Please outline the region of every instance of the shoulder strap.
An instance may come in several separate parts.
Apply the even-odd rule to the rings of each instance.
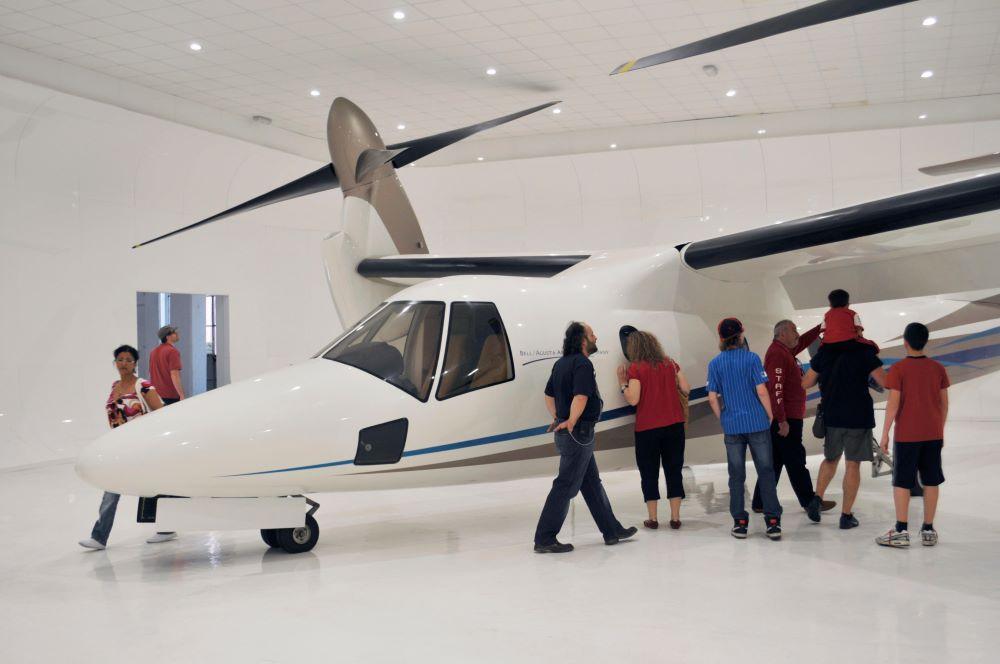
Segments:
[[[140,376],[136,376],[135,383],[135,393],[137,397],[140,402],[143,414],[147,414],[151,411],[142,393],[142,384],[143,380]]]

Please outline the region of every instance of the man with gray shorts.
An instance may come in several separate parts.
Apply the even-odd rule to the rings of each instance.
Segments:
[[[869,376],[879,385],[884,386],[885,375],[875,347],[855,340],[822,345],[811,361],[811,367],[802,380],[803,387],[808,388],[819,382],[826,433],[824,441],[824,459],[819,469],[815,493],[822,499],[829,484],[835,475],[841,456],[845,457],[842,510],[839,527],[844,530],[856,527],[860,524],[851,511],[860,485],[860,463],[872,460],[873,430],[875,426],[873,401],[869,389]]]

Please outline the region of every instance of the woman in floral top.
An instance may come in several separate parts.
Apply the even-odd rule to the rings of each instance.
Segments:
[[[151,411],[163,407],[163,403],[151,382],[135,376],[136,363],[139,357],[138,351],[133,346],[123,345],[114,350],[115,366],[121,376],[113,385],[105,406],[109,424],[112,428],[116,428]],[[95,524],[90,538],[80,541],[81,546],[92,549],[104,549],[111,531],[120,494],[105,492],[99,510],[99,517]],[[158,533],[146,541],[153,542],[167,541],[176,537],[176,533]]]

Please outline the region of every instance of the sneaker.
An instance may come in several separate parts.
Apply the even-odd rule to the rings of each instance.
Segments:
[[[809,519],[815,523],[819,523],[821,519],[820,511],[821,513],[822,502],[819,496],[814,495],[806,507],[806,512]]]
[[[921,542],[923,546],[935,546],[938,542],[938,534],[936,530],[931,529],[929,530],[921,530]]]
[[[849,529],[854,528],[859,526],[859,521],[854,517],[853,513],[849,514],[844,514],[842,513],[840,517],[839,528],[842,529]]]
[[[821,500],[821,511],[826,512],[832,510],[837,505],[836,501],[825,500]]]
[[[875,538],[876,543],[882,546],[894,547],[901,548],[910,546],[910,539],[907,531],[898,531],[893,528],[884,534]]]
[[[79,541],[79,545],[85,548],[95,550],[104,550],[106,547],[106,545],[99,542],[92,537]]]
[[[574,549],[573,545],[569,543],[561,543],[557,540],[549,544],[544,545],[540,544],[534,544],[534,553],[564,553],[573,551]]]
[[[170,532],[168,533],[156,533],[148,538],[147,537],[146,542],[152,544],[165,542],[173,540],[177,538],[177,532]]]
[[[767,517],[765,520],[766,530],[766,534],[769,539],[777,541],[781,539],[782,532],[780,524],[780,519],[776,517]]]
[[[622,529],[617,532],[616,536],[604,539],[605,545],[614,545],[622,541],[630,538],[638,532],[637,528],[633,526],[628,528]]]
[[[734,519],[734,525],[731,531],[732,536],[739,539],[743,539],[747,537],[747,529],[748,523],[746,519]]]

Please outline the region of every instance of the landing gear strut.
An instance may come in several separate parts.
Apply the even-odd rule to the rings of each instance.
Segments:
[[[320,531],[317,523],[313,516],[319,507],[318,503],[306,497],[306,501],[310,508],[306,515],[304,526],[293,528],[265,529],[260,530],[263,541],[270,547],[282,549],[289,553],[301,553],[309,551],[314,547],[318,540]]]

